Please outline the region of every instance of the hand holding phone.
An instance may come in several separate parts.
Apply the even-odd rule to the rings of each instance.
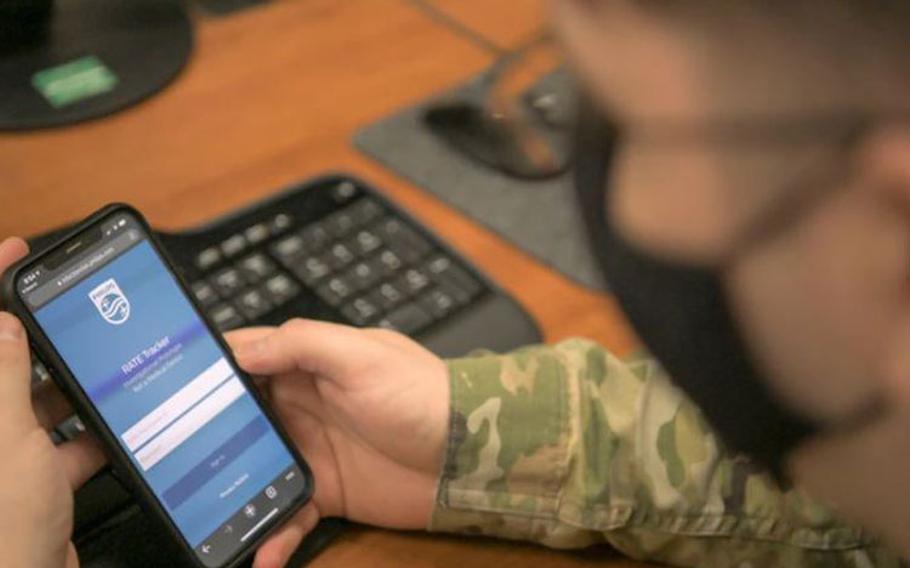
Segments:
[[[249,377],[236,366],[229,350],[195,304],[139,213],[126,206],[111,206],[92,216],[59,244],[15,266],[4,278],[4,295],[12,311],[23,320],[32,342],[83,419],[102,442],[116,471],[150,513],[160,521],[194,564],[212,568],[237,565],[265,540],[266,536],[307,502],[314,488],[309,468],[259,398]]]
[[[30,393],[30,360],[25,329],[15,317],[7,313],[0,313],[0,448],[4,452],[0,464],[0,534],[4,535],[4,562],[14,566],[27,565],[54,567],[75,565],[75,552],[69,541],[72,523],[72,488],[78,487],[100,467],[105,459],[91,438],[82,437],[55,448],[44,430],[51,428],[70,411],[54,389],[43,389]],[[8,239],[0,244],[0,274],[28,253],[27,245],[19,239]]]
[[[429,526],[449,433],[449,380],[447,367],[437,356],[402,334],[378,329],[362,329],[311,320],[292,320],[277,328],[262,328],[234,331],[227,335],[240,365],[252,373],[266,377],[263,388],[290,435],[304,450],[319,482],[312,503],[319,515],[341,517],[372,525],[395,529],[424,530]],[[295,529],[298,538],[312,526],[312,518],[301,518]]]

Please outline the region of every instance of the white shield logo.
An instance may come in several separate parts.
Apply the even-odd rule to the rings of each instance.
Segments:
[[[109,323],[115,325],[120,325],[126,322],[130,315],[130,303],[114,279],[109,279],[95,288],[89,293],[89,297],[95,305],[102,317]]]

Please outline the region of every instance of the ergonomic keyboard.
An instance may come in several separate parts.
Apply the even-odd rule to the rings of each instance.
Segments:
[[[157,233],[213,324],[223,331],[251,325],[275,325],[298,316],[356,325],[382,327],[407,333],[440,356],[459,356],[478,347],[503,351],[541,340],[538,328],[525,311],[479,271],[427,229],[364,182],[345,175],[332,175],[311,180],[200,228],[180,233]],[[75,539],[83,567],[159,567],[180,565],[167,543],[110,471],[103,471],[77,492]],[[343,520],[324,519],[296,553],[291,565],[300,566],[315,555],[344,528]],[[75,415],[59,425],[51,435],[59,443],[79,435],[85,429]],[[53,243],[67,231],[63,229],[30,240],[34,251]],[[33,365],[34,381],[49,380],[50,374],[38,360]]]

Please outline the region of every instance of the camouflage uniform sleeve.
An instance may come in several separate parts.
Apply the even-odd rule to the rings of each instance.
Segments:
[[[527,540],[558,548],[578,548],[605,542],[632,558],[664,562],[678,566],[816,566],[833,567],[900,566],[898,561],[856,529],[837,522],[830,512],[795,490],[783,491],[745,459],[725,453],[697,410],[651,360],[643,357],[623,362],[594,343],[572,339],[553,347],[530,347],[508,355],[485,354],[449,362],[452,397],[450,435],[430,530]]]

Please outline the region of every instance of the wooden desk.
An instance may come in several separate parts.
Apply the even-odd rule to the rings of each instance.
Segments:
[[[539,321],[549,342],[573,335],[588,336],[622,353],[633,343],[611,300],[580,288],[425,193],[357,153],[349,143],[356,129],[389,113],[459,83],[493,63],[493,55],[431,19],[405,0],[288,0],[223,19],[199,19],[196,53],[189,67],[171,88],[144,104],[104,120],[65,129],[28,134],[0,135],[0,236],[32,234],[81,216],[109,201],[126,201],[135,204],[160,228],[177,228],[193,225],[256,200],[284,186],[328,170],[346,170],[370,180],[440,232],[514,294]],[[350,531],[315,562],[314,567],[345,566],[573,566],[602,565],[627,568],[642,565],[608,556],[603,550],[573,556],[526,545],[390,532],[361,528]],[[438,5],[504,47],[515,45],[540,26],[543,18],[539,0],[441,0]]]

